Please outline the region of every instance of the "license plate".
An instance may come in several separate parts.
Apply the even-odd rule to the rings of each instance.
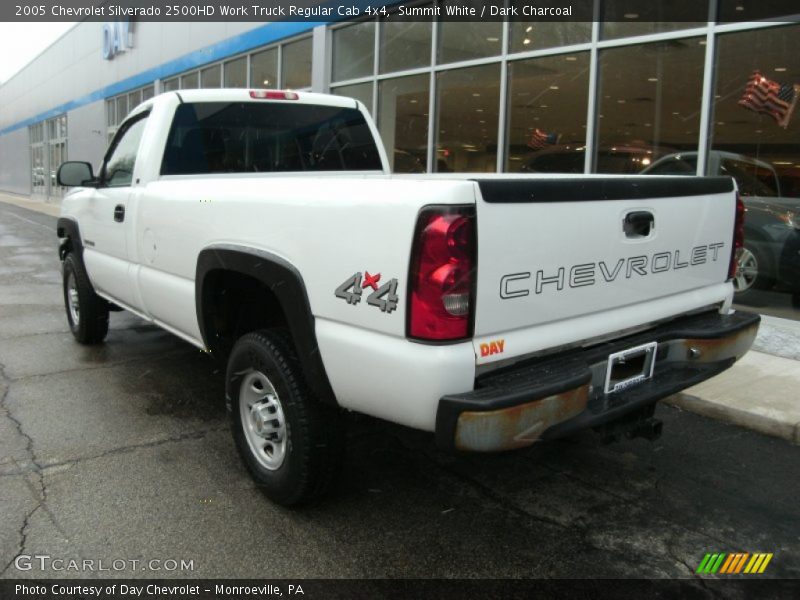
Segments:
[[[628,349],[609,355],[605,386],[605,393],[614,393],[640,383],[652,377],[655,361],[657,342],[652,342]]]

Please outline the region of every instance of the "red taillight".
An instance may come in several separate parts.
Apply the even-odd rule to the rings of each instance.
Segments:
[[[256,99],[285,100],[298,100],[299,96],[297,93],[289,91],[269,90],[250,90],[249,94],[251,98]]]
[[[425,208],[420,214],[417,225],[410,269],[408,332],[409,337],[425,340],[441,341],[463,339],[471,335],[475,291],[476,241],[474,207],[437,206]]]
[[[745,206],[739,193],[737,191],[736,200],[736,210],[733,236],[732,251],[729,266],[728,278],[732,279],[736,277],[739,251],[744,247],[744,230]]]

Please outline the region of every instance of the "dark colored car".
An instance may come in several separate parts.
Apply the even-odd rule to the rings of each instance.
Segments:
[[[745,246],[738,258],[739,268],[734,284],[738,294],[744,294],[751,289],[767,290],[777,285],[794,294],[796,299],[800,296],[800,198],[782,198],[779,181],[774,168],[770,164],[743,155],[720,151],[712,151],[709,156],[709,175],[729,175],[735,179],[746,208],[745,229]],[[697,152],[670,154],[660,159],[641,172],[647,174],[670,175],[695,175],[697,166]]]

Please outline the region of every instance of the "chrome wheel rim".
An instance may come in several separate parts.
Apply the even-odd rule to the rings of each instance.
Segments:
[[[68,276],[67,285],[67,306],[73,326],[78,326],[80,319],[80,312],[79,297],[76,283],[74,273],[70,272]]]
[[[745,291],[751,288],[758,276],[758,262],[756,257],[748,248],[741,248],[737,255],[737,272],[734,281],[734,287],[737,292]]]
[[[246,440],[253,455],[261,466],[269,470],[275,470],[281,467],[286,456],[287,440],[287,431],[285,418],[277,392],[267,376],[258,371],[250,371],[244,375],[240,388],[239,398],[240,416]]]

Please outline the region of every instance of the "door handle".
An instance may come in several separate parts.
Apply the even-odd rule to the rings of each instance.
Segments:
[[[114,220],[117,222],[123,222],[125,217],[125,208],[122,204],[115,206],[114,211]]]
[[[623,230],[627,238],[639,238],[649,236],[655,224],[653,214],[647,211],[634,211],[627,214],[623,221]]]

